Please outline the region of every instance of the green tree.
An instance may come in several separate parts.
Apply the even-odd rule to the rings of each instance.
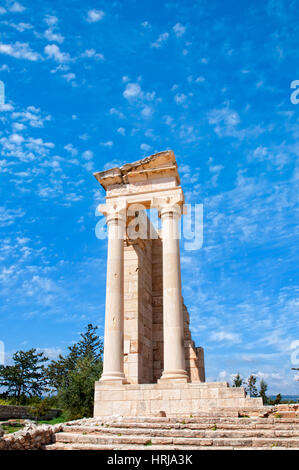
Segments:
[[[274,400],[274,404],[277,405],[275,404],[280,404],[282,399],[280,392],[279,394],[277,394],[275,399]]]
[[[58,392],[59,399],[65,412],[67,419],[78,419],[84,417],[89,417],[93,416],[94,394],[94,385],[96,380],[98,380],[102,372],[102,365],[101,361],[95,362],[91,361],[89,356],[79,358],[76,364],[76,368],[69,373],[68,385],[60,388]]]
[[[103,346],[102,342],[96,333],[97,327],[89,324],[85,332],[81,334],[81,338],[79,342],[69,347],[69,354],[64,358],[61,354],[58,359],[50,363],[47,370],[50,386],[57,391],[58,396],[58,400],[67,415],[68,419],[76,419],[82,417],[93,416],[94,382],[100,378],[102,371],[102,362]]]
[[[241,387],[243,383],[243,380],[240,375],[239,372],[235,375],[235,376],[233,380],[233,382],[232,386],[235,387]]]
[[[259,396],[262,397],[264,405],[268,403],[268,398],[266,394],[266,392],[268,388],[268,386],[264,380],[263,379],[260,381],[260,385]]]
[[[6,387],[6,391],[7,395],[16,399],[16,403],[20,404],[29,397],[41,397],[43,393],[47,390],[47,378],[46,369],[44,364],[48,361],[43,352],[39,353],[33,348],[27,351],[17,351],[13,356],[13,365],[4,366],[0,366],[0,386]]]
[[[29,409],[31,414],[34,416],[36,421],[40,420],[43,417],[48,413],[51,407],[51,405],[50,401],[46,396],[43,400],[39,400],[39,401],[32,405],[31,405]]]
[[[250,397],[258,397],[258,392],[256,386],[256,378],[254,375],[250,375],[246,383],[246,390]]]

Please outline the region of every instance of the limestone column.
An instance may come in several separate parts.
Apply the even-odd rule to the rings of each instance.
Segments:
[[[163,306],[164,364],[164,369],[161,380],[187,381],[188,377],[185,365],[184,332],[183,309],[181,286],[180,252],[179,245],[179,222],[181,215],[181,207],[177,205],[163,206],[161,210],[162,228],[163,258]]]
[[[104,383],[109,382],[116,382],[125,383],[125,379],[123,362],[124,326],[124,236],[126,219],[125,214],[125,210],[114,210],[106,212],[106,219],[108,230],[107,278],[106,281],[106,299],[105,322],[104,351],[103,373],[101,377],[100,382]],[[105,213],[103,209],[100,211]]]

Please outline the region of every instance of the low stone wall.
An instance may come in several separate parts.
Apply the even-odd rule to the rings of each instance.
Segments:
[[[35,419],[30,412],[30,407],[25,406],[7,405],[0,405],[0,420],[17,419]],[[44,420],[50,420],[57,417],[61,414],[61,409],[51,409],[41,418]]]
[[[54,434],[61,431],[63,427],[62,423],[53,426],[47,425],[36,426],[32,424],[28,425],[22,430],[9,434],[4,434],[1,438],[1,431],[0,434],[0,450],[37,450],[42,449],[44,445],[49,444],[54,441]]]

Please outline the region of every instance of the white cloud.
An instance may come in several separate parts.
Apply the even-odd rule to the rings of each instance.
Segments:
[[[170,127],[173,127],[174,126],[173,121],[174,121],[172,117],[168,115],[164,115],[166,116],[163,116],[163,119],[166,125]]]
[[[138,82],[131,82],[126,84],[126,87],[123,93],[124,98],[128,100],[130,104],[135,104],[139,107],[142,107],[140,113],[143,118],[149,118],[153,113],[153,108],[144,102],[153,101],[156,95],[155,91],[151,92],[144,92]]]
[[[63,74],[63,79],[64,77],[67,82],[73,81],[76,77],[74,73],[69,73],[64,75]]]
[[[214,332],[212,333],[210,339],[213,341],[221,342],[226,341],[231,343],[236,344],[241,342],[240,336],[239,334],[230,332],[225,330],[220,330],[222,331]]]
[[[185,102],[187,98],[188,97],[184,94],[182,93],[180,94],[176,94],[174,97],[174,99],[177,104],[181,104],[185,103]]]
[[[57,42],[61,44],[64,40],[64,37],[59,33],[55,32],[50,28],[45,31],[44,36],[48,41]]]
[[[9,8],[9,11],[16,13],[20,13],[26,10],[26,8],[18,2],[14,2]]]
[[[242,139],[244,136],[244,131],[237,128],[240,123],[240,117],[238,113],[230,108],[228,104],[225,107],[211,110],[208,114],[208,120],[209,124],[213,125],[215,133],[221,137],[225,136],[229,136],[236,137]]]
[[[64,149],[68,151],[72,156],[76,156],[78,154],[78,150],[71,144],[68,144],[64,146]]]
[[[185,33],[186,27],[181,24],[182,23],[178,23],[173,26],[173,30],[178,38],[179,37],[180,37]]]
[[[9,22],[2,22],[5,24],[15,29],[20,32],[24,32],[24,31],[32,29],[34,27],[31,24],[27,23],[25,23],[21,22],[17,24]]]
[[[30,126],[32,127],[39,128],[44,126],[44,122],[47,121],[51,120],[51,116],[50,115],[42,116],[39,109],[36,108],[32,106],[28,106],[25,111],[19,112],[14,112],[12,113],[12,117],[13,119],[17,119],[23,122],[29,122]]]
[[[106,147],[110,147],[110,149],[113,145],[113,141],[108,141],[104,142],[101,142],[100,145]]]
[[[24,59],[32,61],[36,61],[40,59],[41,57],[38,53],[34,52],[30,47],[28,43],[23,43],[17,42],[14,44],[0,44],[0,53],[8,55],[18,59]]]
[[[22,209],[18,208],[19,209],[7,209],[3,206],[1,206],[0,209],[0,226],[2,227],[6,227],[12,225],[15,221],[15,219],[23,217],[25,213]]]
[[[91,160],[93,157],[93,152],[91,150],[88,150],[84,151],[82,155],[85,160]]]
[[[95,49],[86,49],[82,55],[82,57],[93,58],[97,60],[104,60],[104,55],[100,53],[97,53]]]
[[[148,152],[153,148],[149,145],[145,143],[144,143],[140,145],[140,149],[145,151]]]
[[[120,167],[124,162],[119,161],[121,160],[111,160],[113,161],[109,161],[104,164],[104,168],[103,169],[105,170],[113,168]]]
[[[61,355],[63,354],[63,350],[59,347],[56,347],[52,348],[36,348],[38,352],[43,352],[48,359],[53,360],[58,359],[59,355]]]
[[[12,127],[13,125],[13,129],[17,131],[21,131],[25,129],[26,127],[25,125],[21,123],[13,122]]]
[[[46,16],[44,20],[48,26],[52,26],[56,24],[57,24],[58,20],[58,18],[56,16],[52,15],[46,15]]]
[[[137,83],[128,83],[124,92],[123,91],[123,96],[128,100],[136,99],[137,98],[142,96],[142,91],[140,85]]]
[[[44,51],[47,56],[52,59],[59,63],[62,63],[67,62],[71,60],[70,55],[67,53],[61,52],[59,47],[55,44],[53,44],[45,46]]]
[[[117,109],[116,108],[112,108],[109,110],[109,114],[111,115],[115,115],[122,119],[125,117],[123,113]]]
[[[121,127],[117,129],[117,132],[123,136],[125,135],[125,128]]]
[[[142,116],[146,118],[150,117],[153,113],[153,108],[149,106],[146,106],[142,109],[141,114]]]
[[[24,139],[21,135],[17,134],[11,134],[9,138],[10,141],[16,144],[19,144],[23,142],[24,140]]]
[[[166,32],[161,34],[160,34],[156,42],[152,43],[151,42],[151,47],[154,48],[159,48],[163,46],[163,45],[167,40],[169,36],[170,35]]]
[[[7,12],[5,8],[0,6],[0,15],[5,14]]]
[[[105,15],[104,11],[95,9],[93,9],[88,11],[87,19],[88,20],[86,21],[91,23],[100,21],[104,16]]]

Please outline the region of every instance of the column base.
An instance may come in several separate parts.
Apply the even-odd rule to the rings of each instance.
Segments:
[[[100,383],[103,384],[128,384],[128,382],[124,374],[125,373],[116,373],[110,372],[112,373],[107,372],[109,373],[104,373],[99,380]]]
[[[177,370],[173,371],[163,371],[161,378],[158,381],[158,383],[168,381],[174,382],[172,381],[179,382],[188,382],[188,375],[186,371],[184,370]]]

